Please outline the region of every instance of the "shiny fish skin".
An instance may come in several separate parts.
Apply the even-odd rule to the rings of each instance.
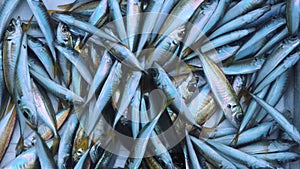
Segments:
[[[60,72],[62,75],[61,79],[64,83],[64,85],[69,86],[70,86],[71,80],[71,69],[72,65],[70,61],[65,57],[63,53],[59,52],[58,54],[57,52],[58,58],[58,63],[60,67]],[[72,37],[68,26],[65,24],[61,22],[59,22],[56,32],[56,40],[58,44],[61,44],[70,48],[73,48]]]
[[[232,163],[223,157],[211,147],[205,143],[205,141],[198,139],[194,137],[190,137],[195,146],[196,144],[196,147],[207,160],[212,163],[215,167],[230,168],[232,169],[237,168]]]
[[[226,117],[235,127],[239,127],[241,122],[243,118],[243,112],[239,102],[235,93],[231,85],[228,81],[223,73],[215,63],[204,54],[200,54],[200,59],[202,63],[205,75],[210,86],[215,99],[217,103],[224,113]]]
[[[296,143],[300,144],[300,134],[297,128],[292,124],[277,110],[263,100],[254,95],[250,93],[251,96],[265,109],[267,113],[269,113],[280,126],[285,130]]]
[[[58,97],[62,99],[70,102],[74,102],[76,104],[80,104],[84,103],[84,99],[81,97],[77,95],[73,92],[62,86],[58,84],[53,81],[42,76],[38,73],[32,70],[30,70],[30,74],[32,75],[35,80],[45,88],[47,89],[52,93]]]
[[[249,11],[257,6],[258,6],[264,2],[266,0],[241,0],[234,6],[228,10],[222,19],[219,23],[219,25],[226,23],[231,20],[244,13],[248,11]]]
[[[149,72],[154,80],[154,81],[159,88],[163,90],[166,95],[166,98],[169,100],[174,99],[171,104],[171,105],[175,111],[184,116],[185,120],[186,120],[193,125],[197,127],[201,128],[196,122],[193,118],[190,111],[186,105],[183,101],[182,97],[179,94],[166,73],[161,67],[157,66],[157,68],[155,68],[149,69]]]
[[[204,27],[208,21],[211,17],[217,6],[218,2],[217,0],[212,0],[214,1],[207,1],[209,2],[204,1],[197,9],[187,25],[187,32],[183,40],[185,46],[183,50],[185,50],[185,48],[190,46],[193,42],[197,41],[202,36],[202,31]]]
[[[8,146],[13,133],[14,128],[16,121],[17,116],[16,115],[16,110],[17,109],[13,108],[1,119],[0,124],[0,130],[1,134],[0,141],[0,163],[5,153]]]
[[[98,97],[96,102],[92,111],[93,117],[91,118],[94,118],[90,120],[90,129],[86,131],[89,131],[94,128],[97,122],[100,118],[102,116],[103,110],[108,101],[110,100],[112,96],[114,91],[116,90],[120,83],[121,77],[122,76],[121,63],[117,62],[115,62],[111,69],[110,73],[107,78]]]
[[[205,53],[215,48],[217,48],[221,46],[223,46],[230,43],[240,39],[250,34],[255,31],[255,28],[249,28],[251,29],[246,29],[234,31],[218,37],[205,44],[201,46],[201,52]]]
[[[101,27],[104,22],[105,22],[106,18],[106,16],[105,15],[108,9],[108,0],[103,0],[101,1],[100,1],[89,18],[88,22],[97,27]],[[85,43],[90,35],[89,33],[85,33],[85,34],[82,41],[80,43],[80,47],[82,47]]]
[[[280,141],[270,140],[271,141],[266,141],[258,142],[248,145],[241,147],[238,149],[249,154],[255,154],[268,153],[281,152],[286,151],[296,145],[289,143]]]
[[[57,130],[57,125],[55,117],[54,118],[55,113],[53,108],[51,104],[50,103],[49,98],[44,98],[47,96],[42,96],[42,94],[37,87],[33,81],[31,81],[32,89],[35,103],[38,114],[37,112],[38,119],[39,117],[52,131],[56,138],[59,137]],[[48,99],[47,101],[45,100]]]
[[[265,25],[260,29],[256,31],[254,35],[242,46],[241,47],[237,53],[236,52],[235,60],[238,60],[243,58],[247,56],[244,54],[249,48],[250,47],[262,39],[266,36],[273,32],[277,29],[279,28],[286,23],[285,19],[283,18],[277,18],[279,19],[272,20]]]
[[[169,35],[170,32],[181,26],[186,22],[187,22],[189,18],[193,15],[193,13],[199,6],[203,1],[204,0],[181,0],[183,1],[179,1],[177,4],[170,13],[170,14],[166,19],[164,24],[160,30],[159,33],[158,40],[156,41],[160,41],[159,39],[163,36]]]
[[[66,108],[61,110],[56,114],[57,130],[58,128],[59,130],[64,123],[69,115],[69,114],[71,110],[70,108]],[[53,136],[53,134],[50,128],[48,128],[44,123],[43,125],[39,125],[38,130],[43,140],[47,141],[48,140]],[[24,146],[30,148],[28,147],[32,147],[35,143],[35,134],[33,131],[32,133],[25,137],[24,140]]]
[[[287,71],[284,73],[279,77],[276,80],[272,86],[269,93],[266,98],[266,102],[273,106],[275,106],[284,93],[287,89],[288,82],[289,82],[288,78],[290,73],[291,72]],[[268,113],[264,110],[261,110],[259,114],[258,114],[256,118],[255,116],[255,120],[254,124],[260,123],[267,114]]]
[[[260,70],[264,63],[266,59],[264,58],[250,58],[248,59],[240,60],[236,62],[235,62],[227,67],[221,67],[222,71],[227,75],[235,75],[248,74],[253,73],[259,70]]]
[[[299,53],[296,53],[288,57],[284,60],[282,64],[278,65],[278,67],[276,68],[265,77],[262,82],[258,84],[254,92],[255,93],[256,93],[261,90],[267,85],[272,82],[279,76],[283,73],[285,72],[294,65],[298,62],[299,58],[300,58]]]
[[[214,100],[209,86],[207,85],[205,86],[204,86],[197,96],[189,103],[188,107],[192,114],[198,124],[202,124],[209,118],[210,118],[215,111],[216,109],[216,105]]]
[[[21,116],[25,117],[27,123],[32,127],[36,127],[37,121],[37,113],[36,106],[34,101],[34,97],[31,85],[30,78],[29,68],[28,63],[27,42],[27,35],[26,32],[23,36],[21,46],[20,52],[16,66],[14,91],[14,96],[13,100],[17,107],[17,112],[19,117]]]
[[[274,162],[272,161],[283,162],[294,161],[300,158],[300,155],[296,153],[290,152],[280,152],[276,153],[270,153],[258,154],[252,155],[258,158],[263,159],[267,161]]]
[[[39,167],[38,160],[38,158],[36,154],[36,149],[33,147],[31,148],[19,155],[17,157],[6,164],[5,164],[3,168],[8,169],[34,169],[38,167]],[[53,141],[51,140],[47,142],[47,145],[50,149],[53,145]]]
[[[228,22],[217,29],[211,34],[210,35],[208,38],[212,39],[218,36],[223,34],[240,28],[247,24],[252,22],[258,18],[262,15],[269,10],[270,10],[270,8],[269,6],[265,6],[265,7],[260,8],[252,11],[246,14],[236,18],[231,21]]]
[[[234,144],[234,146],[237,146],[249,143],[255,141],[259,140],[261,138],[271,134],[270,132],[272,132],[274,123],[272,122],[266,122],[262,123],[256,127],[251,128],[239,134],[239,138],[237,142],[235,143]],[[216,142],[221,143],[228,146],[233,144],[232,141],[234,139],[235,135],[236,134],[232,134],[230,135],[229,135],[212,139],[214,141],[218,141]]]
[[[255,114],[259,112],[256,111],[258,107],[257,101],[256,103],[255,100],[251,100],[249,104],[245,113],[245,115],[242,121],[241,125],[239,129],[239,133],[240,133],[245,129],[248,127],[249,127],[249,123],[253,120],[254,120],[254,116],[255,118],[257,114]],[[258,97],[263,98],[264,98],[269,90],[269,86],[270,88],[269,84],[268,86],[265,86],[262,91],[260,91],[257,95]]]
[[[66,46],[63,46],[57,43],[54,43],[55,48],[65,56],[77,69],[81,75],[82,77],[87,83],[91,84],[92,80],[92,76],[87,65],[83,59],[83,58],[80,54],[80,53],[73,49]]]
[[[140,15],[142,11],[141,6],[138,0],[128,0],[127,3],[127,7],[126,11],[127,16],[126,21],[126,28],[127,32],[128,44],[130,50],[134,52],[137,47],[137,44],[139,31],[139,27],[141,20],[141,15]]]
[[[163,6],[164,5],[173,0],[169,0],[167,3],[165,0],[154,0],[150,2],[150,3],[147,7],[144,12],[146,12],[143,17],[144,17],[144,23],[148,23],[143,25],[140,31],[141,32],[140,39],[138,43],[137,49],[138,55],[142,50],[148,39],[149,35],[150,37],[149,33],[151,33],[155,26],[155,24],[157,21],[158,23],[157,18],[162,17],[164,17],[159,15],[158,14]],[[163,13],[162,15],[164,15]]]
[[[53,168],[53,169],[57,168],[51,153],[50,150],[47,145],[44,141],[39,134],[39,133],[36,132],[36,137],[37,139],[35,148],[37,153],[37,156],[38,158],[42,169]]]
[[[28,45],[31,50],[33,50],[33,51],[38,58],[40,60],[47,71],[47,72],[52,79],[54,79],[54,65],[53,63],[51,54],[47,47],[41,41],[30,36],[28,36]]]
[[[213,29],[224,14],[228,7],[231,2],[231,0],[220,0],[218,3],[218,5],[214,12],[209,19],[203,28],[202,32],[203,34],[207,34],[209,32]]]
[[[4,80],[3,67],[3,45],[4,44],[0,43],[0,120],[3,117],[6,110],[6,107],[9,101],[10,97],[6,88],[6,85]]]
[[[224,154],[225,154],[241,162],[249,167],[254,168],[274,168],[271,163],[268,162],[264,160],[254,157],[243,152],[230,147],[219,143],[214,141],[209,140],[205,140],[206,144],[207,142],[208,144]]]
[[[92,82],[90,86],[90,87],[86,101],[87,102],[89,102],[92,97],[95,93],[96,91],[104,81],[105,79],[108,75],[111,68],[113,64],[113,61],[110,55],[107,51],[105,51],[100,62],[100,65],[98,67]]]
[[[22,38],[23,31],[22,31],[20,18],[16,19],[18,20],[12,19],[5,34],[5,36],[3,46],[3,69],[4,77],[7,89],[10,95],[14,94],[13,93],[14,85],[15,69],[17,62],[18,55],[19,55]]]
[[[47,9],[44,4],[43,1],[39,0],[27,0],[27,2],[38,23],[39,23],[40,28],[42,31],[46,39],[48,45],[52,54],[52,56],[54,60],[55,63],[57,58],[56,54],[55,49],[52,43],[53,43],[54,39],[54,33],[50,26],[51,26],[50,21],[50,16],[48,13]]]
[[[134,70],[144,71],[144,69],[141,64],[136,57],[124,44],[112,42],[104,40],[105,41],[102,41],[105,47],[109,53],[113,56],[121,63],[125,65]]]
[[[102,30],[97,28],[89,23],[75,19],[74,17],[68,15],[56,13],[53,13],[52,16],[55,19],[57,19],[65,23],[70,26],[71,25],[83,30],[98,37],[103,38],[110,40],[114,42],[119,42],[120,40],[115,37],[108,34]]]
[[[1,37],[3,37],[2,35],[4,34],[7,24],[9,21],[13,13],[21,1],[19,0],[5,0],[7,1],[3,2],[3,6],[1,7],[0,14],[0,42],[3,38]]]
[[[114,24],[115,24],[118,36],[122,43],[123,43],[127,46],[129,46],[128,43],[127,34],[126,32],[124,20],[123,20],[119,3],[118,4],[118,0],[108,0],[108,7],[110,12],[109,13],[111,16],[113,20],[115,20]]]
[[[273,47],[275,46],[275,44],[281,41],[286,38],[287,38],[288,34],[288,29],[286,28],[284,28],[281,32],[275,35],[274,36],[274,37],[267,42],[255,55],[257,57],[258,57],[265,54],[265,53]]]
[[[117,108],[116,116],[114,120],[113,127],[114,128],[126,109],[130,103],[130,102],[134,96],[136,90],[137,90],[142,74],[141,72],[129,72],[127,76],[128,76],[126,80],[126,84],[122,93],[119,103],[120,103],[118,107]]]
[[[192,168],[201,168],[201,167],[197,158],[197,156],[192,144],[192,142],[190,136],[189,137],[187,130],[186,132],[186,142],[189,158],[191,160],[191,164]]]
[[[299,11],[300,13],[300,1],[298,0],[287,0],[286,3],[286,14],[287,26],[290,33],[290,34],[295,35],[296,35],[297,32],[299,27],[299,24],[297,24],[300,20]]]
[[[57,165],[59,169],[62,169],[70,167],[69,165],[71,165],[71,155],[73,143],[71,142],[73,141],[77,130],[79,125],[79,122],[77,118],[77,114],[72,114],[69,118],[68,126],[67,130],[65,130],[62,136],[61,141],[59,145],[58,154],[58,158]]]
[[[265,62],[263,67],[259,71],[254,85],[256,86],[278,65],[282,60],[298,46],[300,42],[298,38],[294,39],[293,38],[291,39],[289,38],[285,40],[278,46],[276,48],[270,55]]]

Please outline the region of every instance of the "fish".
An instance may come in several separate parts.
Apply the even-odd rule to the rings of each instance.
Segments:
[[[34,101],[34,97],[33,93],[30,79],[30,75],[28,63],[27,42],[27,34],[25,33],[24,32],[23,36],[20,49],[20,53],[18,57],[16,68],[14,83],[15,83],[14,88],[14,95],[13,99],[15,104],[17,107],[17,113],[19,117],[21,116],[25,117],[27,124],[33,128],[36,128],[37,122],[37,111],[36,106]]]
[[[55,117],[55,113],[53,108],[49,99],[44,92],[42,96],[42,94],[33,81],[31,81],[32,90],[34,98],[34,101],[36,105],[37,113],[38,118],[39,118],[51,129],[53,134],[56,138],[60,136],[59,135],[57,129],[57,123]]]
[[[105,51],[102,56],[101,60],[93,79],[91,84],[90,87],[86,101],[87,102],[89,102],[94,94],[104,81],[108,75],[111,68],[113,64],[113,61],[110,55],[107,51]]]
[[[211,163],[216,167],[233,168],[237,168],[229,161],[207,144],[206,144],[204,140],[196,138],[192,136],[191,135],[191,140],[194,144],[197,150]]]
[[[241,0],[226,12],[222,19],[219,21],[218,25],[221,25],[228,22],[229,21],[249,11],[250,11],[256,7],[260,5],[265,1],[263,0],[257,0],[253,1],[249,0]]]
[[[30,70],[30,73],[36,81],[50,92],[56,96],[64,100],[77,104],[82,104],[84,103],[84,99],[80,96],[79,96],[70,90],[64,87],[53,81],[42,76],[38,73],[33,70]]]
[[[13,14],[13,10],[14,11],[16,10],[18,6],[21,1],[19,0],[7,0],[0,6],[2,6],[0,11],[0,41],[4,40],[3,39],[3,36],[2,36],[5,32],[6,27]]]
[[[88,67],[87,68],[87,63],[85,62],[83,58],[79,52],[69,47],[61,45],[55,42],[53,43],[56,49],[65,57],[75,66],[78,71],[81,75],[82,78],[89,84],[91,84],[92,80],[92,75]]]
[[[13,95],[14,88],[15,72],[17,61],[20,51],[23,33],[21,26],[21,22],[20,18],[15,19],[12,19],[5,33],[5,35],[3,45],[3,73],[6,86],[7,89],[10,95]]]
[[[35,18],[39,24],[39,26],[44,35],[51,52],[51,53],[54,61],[55,63],[57,58],[55,49],[53,45],[54,39],[55,39],[53,29],[51,29],[50,16],[48,13],[47,9],[44,4],[43,1],[39,0],[27,0],[27,2]]]
[[[57,27],[56,34],[57,43],[65,46],[71,48],[73,48],[72,35],[71,35],[69,27],[65,24],[61,22],[59,22]],[[60,52],[56,55],[58,55],[58,64],[60,67],[60,72],[61,70],[62,77],[61,77],[63,81],[66,86],[70,86],[71,80],[71,69],[72,65],[70,61],[66,58],[62,52]],[[56,69],[58,69],[57,67]]]
[[[235,159],[248,166],[248,167],[259,168],[274,168],[272,164],[264,160],[254,157],[236,149],[230,147],[214,141],[206,139],[205,142],[214,148],[219,151],[223,154],[227,155]]]
[[[300,144],[300,134],[297,128],[292,124],[276,109],[267,103],[263,100],[259,98],[255,95],[251,93],[250,94],[252,97],[254,99],[265,109],[267,113],[271,115],[276,122],[285,130],[288,134],[296,143]]]
[[[13,107],[1,120],[0,122],[1,130],[0,145],[0,161],[2,160],[5,154],[6,150],[7,149],[13,134],[13,132],[17,117],[16,114],[16,109]]]
[[[217,37],[202,45],[201,44],[201,48],[200,48],[202,53],[205,53],[216,48],[223,46],[240,39],[254,32],[255,30],[255,28],[250,28],[248,29],[244,29],[231,32],[221,36]]]
[[[290,34],[295,35],[296,35],[297,32],[299,27],[299,24],[294,24],[297,23],[300,21],[299,10],[300,12],[300,1],[298,0],[293,0],[295,1],[289,0],[287,0],[286,3],[286,14],[287,26]]]
[[[170,33],[187,22],[192,16],[194,12],[203,2],[203,0],[182,0],[184,1],[179,1],[167,17],[165,21],[158,34],[158,36],[156,42],[159,42],[163,36],[169,35]]]
[[[140,22],[144,23],[148,23],[146,24],[142,24],[140,30],[140,38],[138,42],[137,49],[137,55],[138,57],[144,47],[149,38],[150,34],[154,28],[155,27],[155,23],[160,21],[157,21],[157,20],[160,16],[158,15],[162,9],[165,4],[169,2],[158,0],[152,0],[154,1],[150,1],[149,5],[147,7],[144,11],[144,13],[139,17],[141,17]]]
[[[89,18],[88,22],[97,27],[101,27],[103,25],[107,18],[106,14],[108,10],[108,0],[102,0],[104,1],[100,1]],[[88,33],[85,33],[85,34],[81,42],[79,46],[81,49],[86,42],[88,38],[88,37],[92,36]]]
[[[239,138],[237,142],[233,144],[232,142],[233,138],[234,140],[235,134],[225,135],[227,136],[220,137],[213,139],[212,140],[225,145],[237,146],[253,142],[258,140],[263,137],[270,135],[275,131],[277,127],[272,125],[274,125],[274,122],[270,121],[268,122],[264,122],[257,126],[244,131],[239,134]]]
[[[120,40],[114,36],[111,35],[100,29],[99,29],[96,27],[87,22],[82,21],[75,18],[69,15],[57,13],[53,13],[52,16],[54,19],[59,20],[65,23],[70,26],[74,26],[91,34],[96,36],[100,38],[103,38],[109,40],[113,42],[120,42]]]
[[[41,62],[49,75],[52,78],[50,79],[54,79],[54,65],[51,54],[49,50],[46,45],[47,44],[41,43],[43,42],[38,39],[34,38],[30,36],[28,36],[28,45],[30,49],[34,52],[37,57]]]
[[[175,87],[172,83],[165,71],[160,67],[157,64],[157,68],[152,68],[148,70],[150,75],[151,75],[156,85],[164,92],[166,97],[168,101],[173,100],[171,106],[174,111],[179,113],[180,116],[184,116],[182,118],[188,122],[196,127],[201,128],[196,122],[194,118],[192,116],[190,111],[184,102],[182,98],[179,94]]]
[[[209,58],[204,54],[199,53],[199,57],[202,63],[203,69],[212,92],[215,100],[217,104],[222,110],[223,111],[226,118],[230,121],[233,126],[238,128],[239,127],[244,115],[243,116],[243,111],[235,93],[231,85],[220,68]]]
[[[88,131],[90,131],[94,128],[101,116],[103,112],[103,110],[105,106],[111,98],[113,94],[119,85],[122,74],[123,73],[121,69],[122,65],[121,63],[117,62],[115,62],[112,67],[110,73],[107,78],[103,85],[102,89],[92,110],[91,114],[92,119],[89,120],[90,125],[89,123],[90,128],[88,130],[87,128],[87,133],[91,133]]]
[[[210,39],[212,39],[218,36],[226,33],[240,28],[247,24],[252,22],[257,19],[270,9],[270,6],[264,6],[264,7],[256,9],[247,13],[248,14],[243,15],[232,20],[221,26],[213,32],[207,37]]]
[[[114,128],[121,117],[130,103],[130,102],[134,96],[139,84],[141,79],[142,74],[143,73],[135,71],[137,72],[129,72],[127,73],[126,84],[127,85],[123,86],[124,89],[121,96],[120,97],[119,105],[117,106],[116,115],[115,120],[114,118],[113,128]]]
[[[76,132],[79,126],[79,121],[76,113],[74,113],[70,115],[67,126],[68,126],[67,131],[66,129],[62,135],[61,140],[61,141],[59,145],[58,152],[58,157],[57,164],[58,168],[62,169],[63,168],[67,168],[72,166],[72,151],[73,141],[75,137]]]
[[[274,19],[270,21],[260,29],[256,31],[254,35],[245,43],[241,47],[237,52],[235,56],[234,60],[238,60],[243,58],[247,55],[244,54],[245,51],[246,53],[248,49],[256,43],[262,39],[266,38],[265,37],[273,32],[285,24],[286,22],[284,18],[277,18],[279,19]]]
[[[36,144],[35,148],[37,153],[37,156],[39,160],[42,169],[43,168],[57,168],[56,164],[55,163],[52,155],[50,151],[50,150],[47,145],[44,141],[39,134],[39,133],[36,132]]]
[[[261,141],[241,147],[238,149],[249,154],[257,154],[268,153],[283,152],[288,150],[295,146],[296,145],[291,143],[280,141],[272,140],[269,140],[265,141]]]

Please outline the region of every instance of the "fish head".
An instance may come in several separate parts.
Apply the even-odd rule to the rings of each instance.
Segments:
[[[179,44],[180,40],[181,42],[185,36],[186,30],[185,26],[182,26],[172,32],[170,33],[169,38],[172,39],[172,43],[176,45]]]
[[[160,86],[163,79],[162,80],[162,76],[160,70],[157,68],[150,68],[149,70],[148,68],[148,73],[151,77],[154,82],[157,86]]]
[[[57,29],[57,38],[58,42],[63,42],[63,44],[68,45],[70,42],[71,44],[71,34],[68,26],[65,24],[61,22],[59,22]]]
[[[23,116],[24,117],[25,117],[27,124],[32,128],[36,128],[37,123],[37,119],[36,114],[37,116],[36,108],[34,104],[26,99],[25,99],[21,97],[17,100],[17,104],[19,108],[20,112]]]
[[[12,40],[16,38],[21,36],[22,34],[22,30],[21,21],[19,17],[16,19],[12,19],[9,24],[6,30],[5,37],[7,37],[7,40]]]
[[[232,120],[234,123],[235,124],[240,125],[242,121],[244,116],[241,106],[236,104],[229,104],[228,103],[227,108],[230,109],[232,116],[233,117]]]

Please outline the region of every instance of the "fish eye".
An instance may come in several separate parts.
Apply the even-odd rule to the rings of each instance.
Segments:
[[[229,104],[226,106],[229,108],[233,107]]]
[[[81,148],[76,151],[77,156],[82,156],[83,152],[83,150]]]
[[[238,122],[242,121],[243,117],[243,114],[241,113],[237,113],[235,117],[237,121],[240,121]]]
[[[196,85],[189,85],[188,87],[188,91],[191,92],[195,91],[196,89]]]
[[[15,30],[15,26],[11,23],[10,23],[7,29],[8,32],[14,32]]]
[[[150,69],[150,73],[152,77],[157,77],[158,75],[157,71],[154,69]]]
[[[65,33],[69,30],[68,29],[67,26],[63,24],[62,27],[62,32]]]
[[[186,31],[180,31],[180,33],[179,31],[177,35],[181,38],[184,36],[185,32]]]
[[[18,99],[17,102],[18,106],[21,102],[21,100]]]
[[[178,41],[176,40],[172,40],[172,43],[175,45],[179,44],[178,43]]]
[[[25,110],[24,109],[23,114],[26,119],[29,119],[29,113]]]

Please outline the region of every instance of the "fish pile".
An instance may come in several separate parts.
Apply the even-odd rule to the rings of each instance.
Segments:
[[[89,169],[94,168],[172,168],[285,168],[291,162],[299,160],[300,133],[291,114],[299,113],[282,106],[284,95],[294,89],[289,84],[293,83],[295,66],[300,58],[299,42],[300,0],[294,0],[139,0],[76,0],[72,3],[58,6],[61,10],[56,11],[48,10],[42,0],[26,0],[33,15],[30,20],[22,20],[22,16],[12,18],[14,11],[20,7],[21,0],[5,0],[1,5],[0,18],[0,160],[2,168],[61,168]],[[17,137],[17,143],[11,143],[12,137]],[[14,153],[7,151],[12,145]]]

